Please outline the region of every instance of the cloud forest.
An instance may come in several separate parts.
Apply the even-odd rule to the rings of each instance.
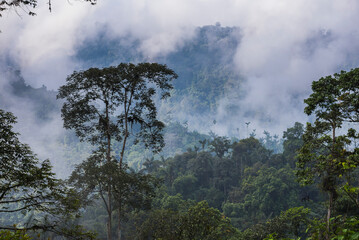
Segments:
[[[4,0],[0,5],[0,240],[72,239],[139,240],[359,240],[359,53],[359,3],[353,0],[334,1],[218,1],[158,0],[150,2],[142,0],[126,1],[74,1],[62,2],[35,0]]]

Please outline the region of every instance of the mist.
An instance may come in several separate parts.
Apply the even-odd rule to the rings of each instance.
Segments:
[[[254,130],[259,135],[265,130],[281,136],[283,131],[292,126],[297,121],[304,123],[309,118],[303,114],[304,100],[310,93],[311,82],[323,76],[330,75],[341,70],[349,70],[359,65],[359,33],[357,25],[359,21],[359,3],[354,0],[311,1],[259,0],[212,0],[208,1],[194,0],[156,0],[149,2],[144,0],[128,1],[99,1],[95,6],[79,1],[58,1],[52,3],[52,10],[50,14],[46,1],[39,1],[39,7],[35,11],[38,15],[34,17],[27,16],[25,12],[11,10],[5,13],[0,22],[1,65],[7,67],[9,58],[19,67],[27,83],[36,88],[44,85],[51,90],[56,90],[65,83],[66,76],[84,66],[74,58],[77,48],[106,29],[106,37],[114,39],[128,36],[141,41],[137,51],[150,60],[167,55],[181,48],[185,42],[195,37],[195,31],[198,26],[212,25],[218,22],[223,26],[237,27],[241,30],[238,36],[238,45],[231,60],[232,70],[238,74],[238,84],[228,88],[219,101],[216,111],[197,116],[191,112],[191,103],[183,99],[180,113],[176,112],[174,117],[179,121],[188,121],[190,129],[206,133],[212,131],[220,135],[230,135],[242,138],[248,135],[245,122],[251,122],[248,127],[250,132]],[[35,152],[44,156],[52,152],[41,144],[44,140],[54,139],[63,133],[60,116],[53,116],[52,120],[44,125],[36,125],[36,120],[31,111],[31,106],[3,90],[9,79],[4,75],[0,77],[1,94],[13,99],[8,110],[13,111],[19,118],[19,131]],[[61,157],[49,156],[56,165],[61,165]]]

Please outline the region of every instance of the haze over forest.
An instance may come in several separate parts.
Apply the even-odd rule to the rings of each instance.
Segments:
[[[197,59],[187,59],[190,63],[199,65],[197,70],[202,71],[211,65],[223,69],[230,78],[228,84],[220,83],[221,91],[215,92],[216,96],[212,96],[213,106],[204,108],[198,115],[192,107],[191,99],[186,99],[186,93],[181,97],[177,106],[164,108],[160,113],[163,120],[170,111],[172,119],[182,122],[187,121],[190,129],[206,133],[212,131],[220,135],[235,136],[241,138],[248,136],[245,122],[250,122],[249,131],[255,129],[258,137],[266,130],[281,137],[283,131],[296,121],[306,122],[307,118],[303,113],[303,99],[308,96],[312,81],[341,70],[349,70],[358,65],[359,35],[357,27],[358,13],[358,2],[353,0],[343,1],[293,1],[186,1],[150,1],[101,1],[95,6],[76,1],[63,2],[53,2],[51,14],[45,1],[40,1],[36,10],[37,17],[30,17],[20,10],[11,10],[5,13],[0,22],[2,33],[0,38],[1,68],[6,71],[10,68],[19,70],[26,83],[35,88],[46,86],[48,90],[56,91],[71,72],[89,67],[111,65],[124,61],[159,61],[170,65],[180,76],[174,86],[180,86],[184,80],[188,82],[193,70],[184,60],[194,54]],[[7,106],[19,119],[18,128],[25,142],[29,143],[37,153],[46,158],[46,147],[42,149],[42,141],[56,138],[62,131],[62,123],[58,112],[50,120],[39,124],[32,111],[31,102],[5,91],[6,87],[11,81],[10,74],[1,74],[1,94],[8,102]],[[207,32],[208,40],[204,43],[198,42],[199,28],[217,24],[217,30]],[[206,45],[203,53],[193,51],[200,44]],[[214,75],[211,80],[214,87],[217,80]],[[186,56],[186,51],[192,47],[192,52]],[[189,83],[182,85],[182,88],[190,87]],[[87,49],[88,55],[81,54]]]
[[[53,2],[51,14],[45,1],[40,1],[36,10],[37,17],[30,17],[20,10],[11,10],[5,13],[0,22],[1,67],[3,72],[11,69],[20,70],[25,83],[35,88],[45,87],[52,92],[65,83],[66,76],[74,71],[94,67],[113,65],[122,61],[157,61],[168,64],[181,76],[175,83],[178,89],[188,88],[195,84],[198,74],[212,74],[211,84],[215,87],[218,76],[208,70],[214,66],[224,80],[218,84],[221,89],[213,94],[200,112],[194,109],[187,92],[182,92],[176,102],[176,106],[164,106],[160,111],[162,120],[169,116],[182,123],[187,121],[189,129],[206,133],[212,131],[218,134],[242,138],[248,135],[245,122],[250,122],[249,131],[256,129],[256,135],[261,136],[264,130],[279,135],[296,121],[305,122],[309,119],[303,114],[303,99],[309,95],[311,82],[341,70],[349,70],[358,65],[359,35],[356,24],[358,20],[358,1],[293,1],[161,1],[142,1],[99,1],[95,7],[78,1]],[[24,139],[43,157],[42,141],[56,138],[62,131],[62,123],[58,112],[48,121],[39,124],[32,111],[32,102],[3,90],[11,82],[12,74],[1,74],[1,95],[6,98],[8,110],[13,111],[19,119],[18,128]],[[199,85],[196,91],[204,91]],[[195,49],[202,45],[203,50]]]
[[[0,1],[0,239],[16,239],[49,238],[57,239],[60,235],[70,239],[139,239],[188,240],[198,239],[249,240],[309,239],[314,240],[359,239],[359,150],[358,146],[359,98],[359,2],[355,0],[207,0],[135,0],[131,1],[117,0],[54,1],[42,0]]]

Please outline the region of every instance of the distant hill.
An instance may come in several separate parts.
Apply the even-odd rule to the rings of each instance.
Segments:
[[[167,65],[175,71],[180,77],[174,81],[174,88],[171,99],[164,101],[157,100],[160,118],[169,126],[165,131],[166,146],[161,154],[165,158],[185,151],[189,148],[199,147],[199,141],[209,136],[190,130],[191,119],[216,112],[218,106],[218,102],[228,91],[238,85],[239,75],[232,70],[232,59],[238,44],[239,29],[234,27],[222,27],[218,24],[213,26],[197,27],[194,38],[188,40],[179,48],[165,56],[161,56],[150,60]],[[85,69],[92,67],[102,67],[119,64],[121,62],[140,62],[148,60],[139,50],[140,42],[130,36],[116,39],[108,39],[105,34],[99,34],[96,38],[85,41],[76,51],[75,59]],[[56,91],[49,91],[44,85],[40,88],[34,88],[26,83],[19,70],[9,67],[6,71],[6,77],[9,81],[5,86],[5,91],[0,91],[0,106],[5,109],[14,104],[13,100],[30,103],[31,109],[40,121],[48,121],[54,112],[58,115],[62,104],[56,100]],[[64,157],[69,165],[79,163],[86,154],[89,148],[81,144],[74,137],[67,134],[64,138],[63,134],[58,141],[66,150]],[[139,168],[145,158],[151,158],[152,154],[139,145],[130,147],[126,158],[132,167]],[[205,120],[210,126],[214,120],[206,118]]]
[[[200,27],[196,29],[194,38],[188,40],[179,48],[165,56],[160,56],[150,60],[167,65],[175,71],[180,77],[174,81],[175,89],[170,100],[165,104],[166,112],[162,111],[164,115],[170,112],[184,112],[201,114],[207,112],[214,112],[218,104],[218,100],[223,97],[227,90],[232,88],[240,82],[238,74],[233,71],[232,64],[233,56],[239,43],[238,41],[240,32],[238,27],[222,27],[219,24]],[[134,39],[130,36],[116,39],[110,39],[103,33],[94,38],[86,41],[78,47],[75,59],[81,63],[86,68],[95,66],[100,67],[119,64],[121,62],[137,62],[148,61],[139,50],[141,43],[139,39]],[[177,120],[184,120],[176,116],[172,116]]]
[[[35,114],[39,121],[45,121],[50,120],[52,114],[60,111],[61,106],[61,102],[56,100],[57,92],[48,90],[44,85],[39,88],[35,88],[27,84],[25,80],[21,75],[21,71],[15,68],[8,66],[3,73],[8,81],[7,83],[3,83],[3,88],[0,92],[0,107],[6,109],[12,108],[18,104],[22,105],[26,104],[30,106]]]

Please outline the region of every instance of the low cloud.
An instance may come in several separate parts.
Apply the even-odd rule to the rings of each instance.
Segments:
[[[150,2],[145,0],[131,1],[119,0],[99,1],[96,6],[80,1],[53,2],[52,13],[48,11],[47,1],[39,1],[36,17],[30,17],[20,11],[21,18],[13,11],[7,12],[0,20],[0,28],[2,32],[0,36],[0,54],[18,64],[28,84],[38,88],[44,85],[54,90],[65,83],[66,76],[76,69],[81,68],[81,64],[74,60],[75,50],[88,39],[92,38],[105,29],[107,37],[114,38],[129,36],[141,40],[140,50],[148,60],[175,51],[194,36],[196,27],[213,24],[219,22],[224,26],[237,26],[241,29],[240,42],[233,59],[234,70],[242,77],[238,81],[238,86],[228,91],[219,102],[217,111],[201,116],[196,116],[188,112],[178,113],[179,119],[188,119],[190,125],[203,131],[212,130],[220,134],[237,134],[236,129],[240,128],[240,138],[247,134],[245,122],[251,122],[250,127],[259,134],[265,129],[278,134],[298,121],[304,122],[308,119],[303,113],[303,99],[309,95],[311,82],[321,77],[358,66],[359,62],[359,30],[357,26],[359,19],[359,2],[352,0],[321,0],[317,1],[301,0],[288,1],[284,0],[206,0],[155,0]],[[20,125],[26,126],[21,131],[25,135],[34,136],[26,122],[32,123],[31,116],[19,117]],[[36,131],[47,138],[60,134],[57,130],[45,131],[49,126],[39,126]],[[238,88],[245,88],[246,92],[239,97]],[[205,123],[209,119],[216,119],[217,124]],[[59,119],[50,124],[58,126],[62,125]],[[0,86],[8,79],[1,77]]]

